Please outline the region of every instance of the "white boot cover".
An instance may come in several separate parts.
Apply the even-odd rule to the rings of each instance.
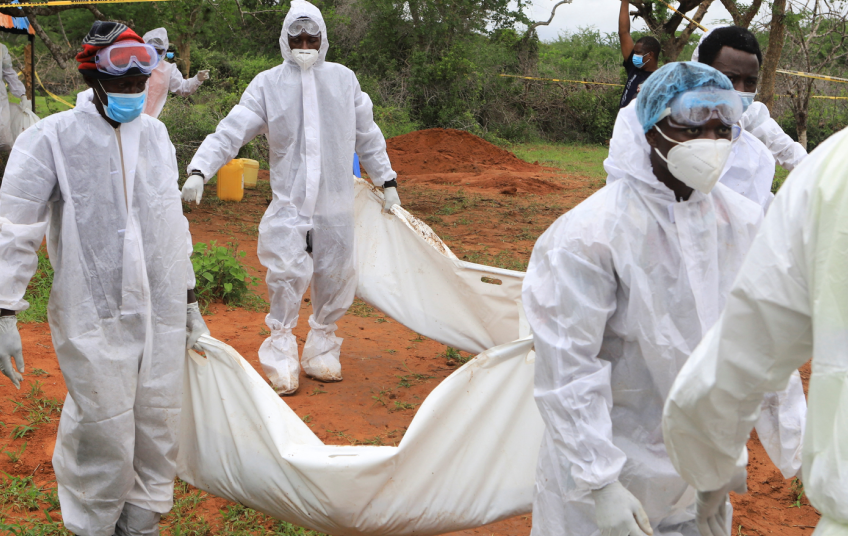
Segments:
[[[276,392],[281,395],[289,395],[295,393],[299,386],[299,375],[300,369],[298,355],[297,341],[291,329],[287,329],[278,321],[266,316],[266,324],[271,330],[271,334],[262,344],[258,352],[260,361],[264,372],[271,382]]]
[[[310,315],[309,322],[311,329],[304,346],[302,357],[302,363],[304,371],[307,375],[321,381],[333,382],[342,380],[340,358],[340,350],[343,339],[333,335],[338,327],[335,323],[327,325],[318,324],[314,319],[314,315]]]
[[[160,532],[159,527],[159,522],[161,518],[161,514],[146,509],[126,502],[115,528],[115,536],[159,536]]]

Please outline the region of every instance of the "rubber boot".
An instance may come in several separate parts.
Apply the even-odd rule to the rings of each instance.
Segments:
[[[161,514],[140,507],[126,502],[115,528],[115,536],[159,536],[159,522],[161,518]]]
[[[271,334],[262,344],[258,352],[260,361],[264,372],[271,382],[274,389],[280,395],[291,395],[298,391],[300,367],[298,356],[297,341],[291,329],[287,329],[279,322],[266,316],[266,323],[271,330]]]
[[[314,315],[310,315],[309,322],[311,329],[303,349],[302,364],[304,371],[308,376],[321,381],[330,382],[342,381],[340,358],[340,350],[343,339],[334,335],[337,328],[336,324],[322,325],[317,323],[314,319]]]

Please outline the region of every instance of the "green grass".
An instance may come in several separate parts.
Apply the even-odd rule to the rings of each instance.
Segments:
[[[35,108],[36,114],[42,119],[52,114],[72,109],[62,103],[56,101],[52,98],[43,96],[43,91],[39,88],[36,95],[35,102]],[[63,99],[72,104],[76,103],[76,95],[58,95]],[[9,103],[17,103],[21,100],[9,94]]]
[[[23,323],[34,322],[47,322],[47,307],[53,280],[53,270],[48,258],[45,248],[41,247],[37,252],[38,258],[38,263],[36,272],[30,281],[24,296],[24,298],[29,304],[29,308],[26,310],[17,314],[18,321]]]
[[[788,176],[790,172],[778,165],[776,167],[776,171],[772,187],[772,192],[776,194],[779,189],[785,181]]]
[[[556,168],[574,174],[589,177],[595,179],[606,179],[607,175],[603,168],[603,162],[608,154],[608,148],[595,145],[562,144],[540,143],[518,143],[508,147],[515,155],[524,160],[531,163],[537,162],[543,166]]]

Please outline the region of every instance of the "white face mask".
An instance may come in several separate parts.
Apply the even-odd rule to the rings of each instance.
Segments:
[[[747,111],[748,107],[752,104],[757,93],[756,92],[750,93],[752,92],[742,92],[736,91],[742,101],[743,107],[743,112]]]
[[[709,193],[718,181],[732,149],[732,141],[725,139],[696,139],[683,142],[672,140],[657,127],[657,131],[667,140],[676,144],[668,153],[667,157],[663,156],[658,150],[654,149],[660,157],[667,163],[670,173],[686,185],[705,194]]]
[[[293,60],[300,65],[302,70],[308,70],[319,58],[319,51],[312,49],[292,49]]]

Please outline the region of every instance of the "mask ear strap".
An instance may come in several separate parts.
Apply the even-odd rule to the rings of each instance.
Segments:
[[[677,141],[670,138],[660,129],[658,125],[655,124],[654,127],[666,140],[676,145],[678,145],[682,143],[682,142]]]
[[[96,90],[93,87],[92,90],[96,97],[103,107],[107,106],[100,97]],[[102,83],[98,78],[97,82],[103,92],[106,93],[105,88],[103,88]]]
[[[654,129],[658,132],[668,141],[675,144],[675,145],[679,145],[681,142],[676,141],[668,137],[658,126],[659,125],[654,125]],[[655,151],[658,156],[667,164],[669,164],[668,158],[661,153],[656,147],[652,147],[652,150]]]

